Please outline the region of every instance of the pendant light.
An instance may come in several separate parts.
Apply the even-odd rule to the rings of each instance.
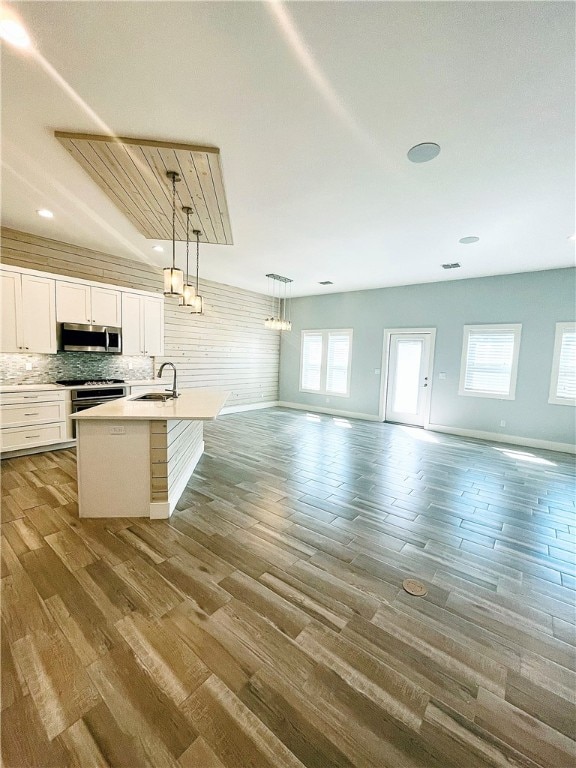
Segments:
[[[276,316],[268,317],[264,322],[265,327],[270,330],[291,331],[292,327],[291,318],[291,284],[293,281],[289,278],[274,273],[270,273],[265,276],[272,281],[272,311],[277,312]],[[278,296],[276,300],[276,283],[278,283]],[[290,297],[288,294],[288,284],[290,284]]]
[[[193,230],[193,233],[196,237],[196,280],[195,295],[190,306],[192,307],[191,312],[193,314],[203,314],[204,307],[203,302],[203,297],[199,295],[199,237],[201,233],[200,230]]]
[[[179,297],[183,295],[183,290],[184,276],[182,270],[176,268],[175,263],[176,237],[176,183],[181,180],[180,176],[175,171],[168,171],[167,176],[172,180],[172,267],[168,267],[163,269],[164,289],[164,296],[169,297]]]
[[[179,305],[190,307],[194,306],[194,300],[196,293],[194,286],[189,282],[189,224],[190,216],[193,211],[192,207],[184,206],[182,209],[186,216],[186,269],[185,282],[183,286],[183,293],[179,301]]]

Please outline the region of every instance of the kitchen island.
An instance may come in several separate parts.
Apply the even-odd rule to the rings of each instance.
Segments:
[[[199,388],[183,390],[178,398],[161,401],[145,401],[133,396],[119,399],[78,413],[73,416],[77,423],[77,459],[79,511],[80,517],[145,517],[156,519],[169,518],[204,450],[203,422],[217,417],[229,396],[228,392]]]

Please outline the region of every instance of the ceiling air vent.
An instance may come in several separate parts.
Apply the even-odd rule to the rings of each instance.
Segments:
[[[443,264],[441,265],[443,269],[447,270],[451,269],[460,268],[461,264],[457,262],[455,263],[451,263]]]
[[[320,281],[319,284],[322,285],[333,285],[333,282],[329,280],[325,280],[327,281]]]

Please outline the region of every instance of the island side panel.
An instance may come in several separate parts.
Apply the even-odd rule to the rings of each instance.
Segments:
[[[102,420],[86,420],[77,420],[77,457],[79,517],[149,517],[150,495],[149,421]]]
[[[190,477],[204,450],[203,421],[176,420],[150,421],[150,517],[156,519],[166,518],[171,515]]]

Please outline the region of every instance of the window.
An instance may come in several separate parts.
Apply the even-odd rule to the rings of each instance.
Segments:
[[[300,385],[300,391],[341,396],[349,396],[351,344],[352,340],[352,329],[336,330],[302,331]]]
[[[556,328],[549,399],[548,403],[555,404],[576,405],[576,323],[557,323]]]
[[[521,328],[519,323],[509,325],[494,325],[464,326],[464,335],[459,394],[464,395],[514,400],[515,395],[517,367]]]

